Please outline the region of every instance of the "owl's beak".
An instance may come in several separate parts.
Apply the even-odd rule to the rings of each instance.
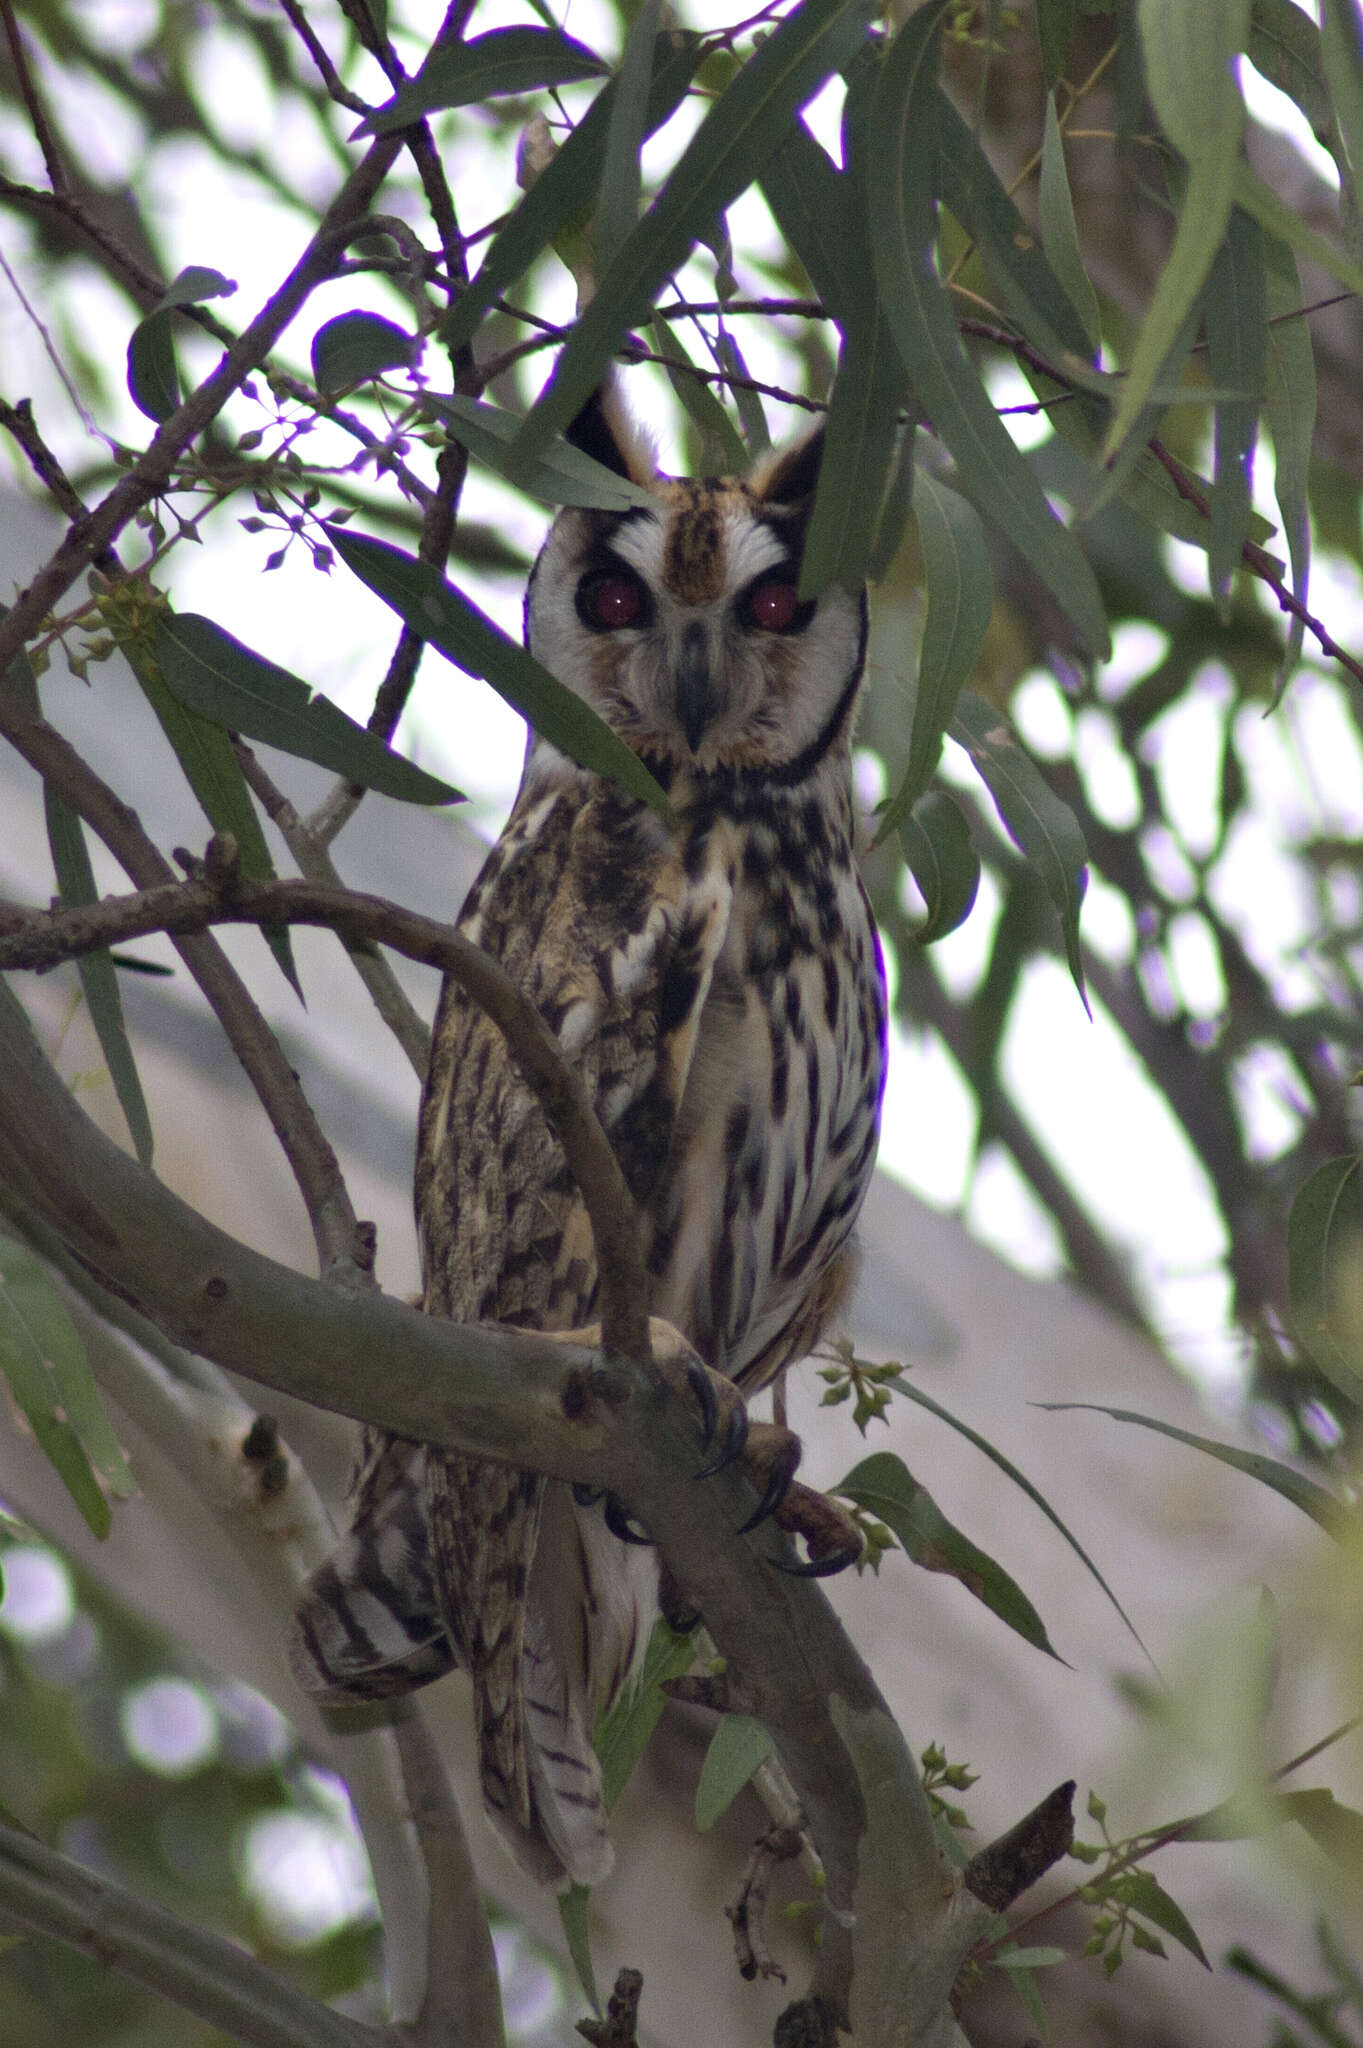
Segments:
[[[693,754],[697,751],[702,736],[716,709],[711,680],[707,639],[704,628],[699,623],[693,623],[686,628],[677,676],[675,698],[677,717]]]

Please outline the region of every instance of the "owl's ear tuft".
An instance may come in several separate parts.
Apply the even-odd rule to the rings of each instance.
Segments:
[[[629,418],[612,384],[599,385],[564,431],[566,441],[619,476],[645,488],[652,488],[657,476],[651,445]]]
[[[825,429],[821,425],[811,436],[759,466],[749,480],[749,486],[756,498],[764,504],[795,507],[805,505],[812,499],[818,480],[825,442]]]

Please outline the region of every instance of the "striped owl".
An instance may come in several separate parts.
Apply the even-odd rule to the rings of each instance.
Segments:
[[[874,1164],[885,1057],[885,991],[876,934],[854,860],[849,746],[867,639],[865,593],[799,596],[800,554],[822,447],[818,436],[742,480],[661,478],[600,393],[569,430],[574,444],[650,491],[653,505],[617,513],[569,508],[556,519],[530,578],[524,610],[530,651],[623,737],[669,793],[670,821],[532,735],[517,803],[464,906],[458,930],[493,955],[534,1002],[586,1083],[644,1219],[653,1314],[676,1327],[707,1365],[751,1394],[812,1347],[845,1289],[851,1232]],[[620,1518],[535,1475],[374,1435],[360,1464],[352,1532],[308,1587],[294,1630],[294,1664],[305,1689],[335,1699],[391,1696],[461,1665],[472,1675],[485,1807],[519,1862],[542,1881],[595,1883],[611,1866],[591,1728],[627,1679],[657,1607],[653,1554],[625,1546]],[[591,1321],[598,1294],[591,1228],[559,1146],[496,1029],[452,981],[442,992],[420,1118],[416,1196],[428,1313],[565,1333]]]

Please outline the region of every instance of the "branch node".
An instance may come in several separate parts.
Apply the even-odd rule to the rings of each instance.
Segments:
[[[240,851],[237,839],[229,830],[214,833],[208,842],[203,863],[203,874],[224,898],[230,895],[240,872]]]
[[[777,2019],[773,2036],[774,2048],[836,2048],[837,2019],[833,2008],[821,1997],[815,1996],[797,2001],[785,2009]]]
[[[762,1835],[755,1844],[735,1902],[724,1909],[733,1927],[736,1956],[740,1973],[748,1982],[759,1976],[785,1984],[786,1971],[771,1955],[765,1941],[765,1917],[768,1881],[776,1865],[799,1855],[805,1839],[801,1827],[778,1824]]]
[[[595,2048],[637,2048],[637,2017],[643,1982],[641,1972],[623,1967],[618,1973],[604,2019],[583,2019],[576,2024],[576,2031]]]

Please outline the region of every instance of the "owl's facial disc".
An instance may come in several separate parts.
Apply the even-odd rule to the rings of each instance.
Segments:
[[[531,651],[583,697],[636,751],[708,772],[720,767],[780,768],[807,752],[830,721],[842,730],[862,656],[863,600],[835,587],[816,601],[799,598],[801,519],[796,508],[767,506],[742,483],[725,479],[705,482],[658,480],[658,510],[639,508],[619,517],[580,511],[560,515],[540,560],[526,611]]]

